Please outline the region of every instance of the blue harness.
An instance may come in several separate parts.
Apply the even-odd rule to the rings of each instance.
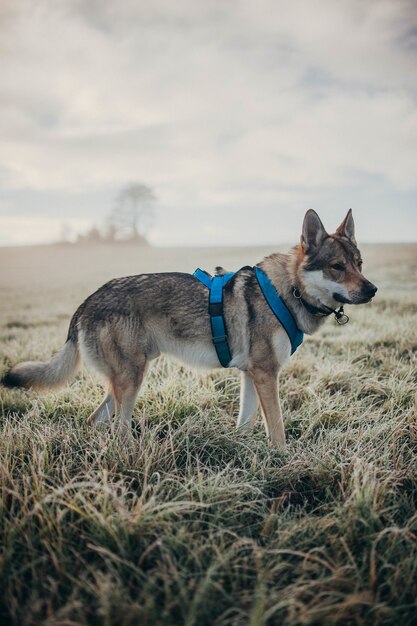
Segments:
[[[223,288],[237,272],[235,272],[213,277],[206,272],[198,268],[194,273],[194,277],[204,284],[209,290],[209,310],[213,343],[220,362],[223,367],[228,367],[232,359],[227,337],[227,331],[223,313]],[[291,343],[291,355],[303,341],[304,334],[298,328],[292,315],[265,272],[257,266],[253,268],[261,291],[271,310],[286,331]]]
[[[227,334],[225,322],[223,314],[223,288],[235,273],[230,273],[223,275],[211,277],[208,273],[198,268],[193,275],[210,290],[209,297],[209,310],[212,333],[212,338],[217,355],[222,366],[227,367],[232,359],[230,350],[227,339]]]

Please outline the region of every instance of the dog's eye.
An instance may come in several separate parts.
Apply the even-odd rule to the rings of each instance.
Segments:
[[[338,270],[339,271],[343,271],[345,270],[345,266],[343,264],[339,263],[336,263],[331,265],[332,269]]]

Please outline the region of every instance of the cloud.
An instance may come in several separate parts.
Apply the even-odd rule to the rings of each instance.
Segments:
[[[281,2],[269,0],[249,1],[165,2],[105,1],[73,2],[62,0],[30,3],[23,0],[3,5],[0,101],[0,179],[3,191],[0,215],[12,210],[49,215],[48,197],[55,193],[55,216],[76,212],[89,201],[92,221],[109,209],[115,192],[129,180],[141,180],[154,187],[161,203],[161,215],[187,214],[190,232],[201,223],[201,214],[230,212],[232,222],[247,206],[263,211],[267,220],[273,218],[273,208],[303,211],[316,199],[322,203],[327,196],[347,204],[342,192],[364,199],[375,182],[391,196],[396,191],[398,202],[408,206],[410,194],[417,193],[417,129],[415,55],[417,13],[409,2],[343,0],[337,3],[328,0]],[[156,240],[163,242],[182,235],[173,222],[169,232],[161,220]],[[108,206],[103,204],[103,194],[108,193]],[[64,196],[73,199],[72,210]]]

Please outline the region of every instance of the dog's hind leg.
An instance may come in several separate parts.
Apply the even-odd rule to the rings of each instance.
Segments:
[[[142,383],[146,368],[146,359],[144,358],[142,364],[137,364],[129,370],[117,373],[112,379],[111,384],[115,403],[117,427],[123,431],[127,431],[131,428],[133,412],[139,390]]]
[[[109,391],[105,398],[98,408],[91,414],[87,420],[87,424],[90,426],[97,426],[100,424],[109,423],[114,415],[115,411],[115,404],[113,396],[111,392]]]
[[[246,371],[241,371],[240,402],[239,413],[236,426],[238,430],[247,431],[252,428],[254,424],[259,403],[254,384],[250,375]]]
[[[261,405],[266,431],[271,445],[285,448],[285,433],[284,426],[278,393],[278,380],[276,371],[268,371],[257,367],[251,369],[251,374],[258,397]]]

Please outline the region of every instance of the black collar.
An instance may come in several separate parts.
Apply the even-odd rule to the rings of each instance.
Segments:
[[[315,316],[319,316],[324,317],[334,314],[336,320],[339,325],[344,325],[349,321],[349,317],[344,313],[343,305],[340,306],[338,310],[322,305],[323,308],[315,307],[317,306],[312,305],[302,298],[300,290],[293,286],[292,290],[294,297],[299,300],[307,311],[311,314]]]

